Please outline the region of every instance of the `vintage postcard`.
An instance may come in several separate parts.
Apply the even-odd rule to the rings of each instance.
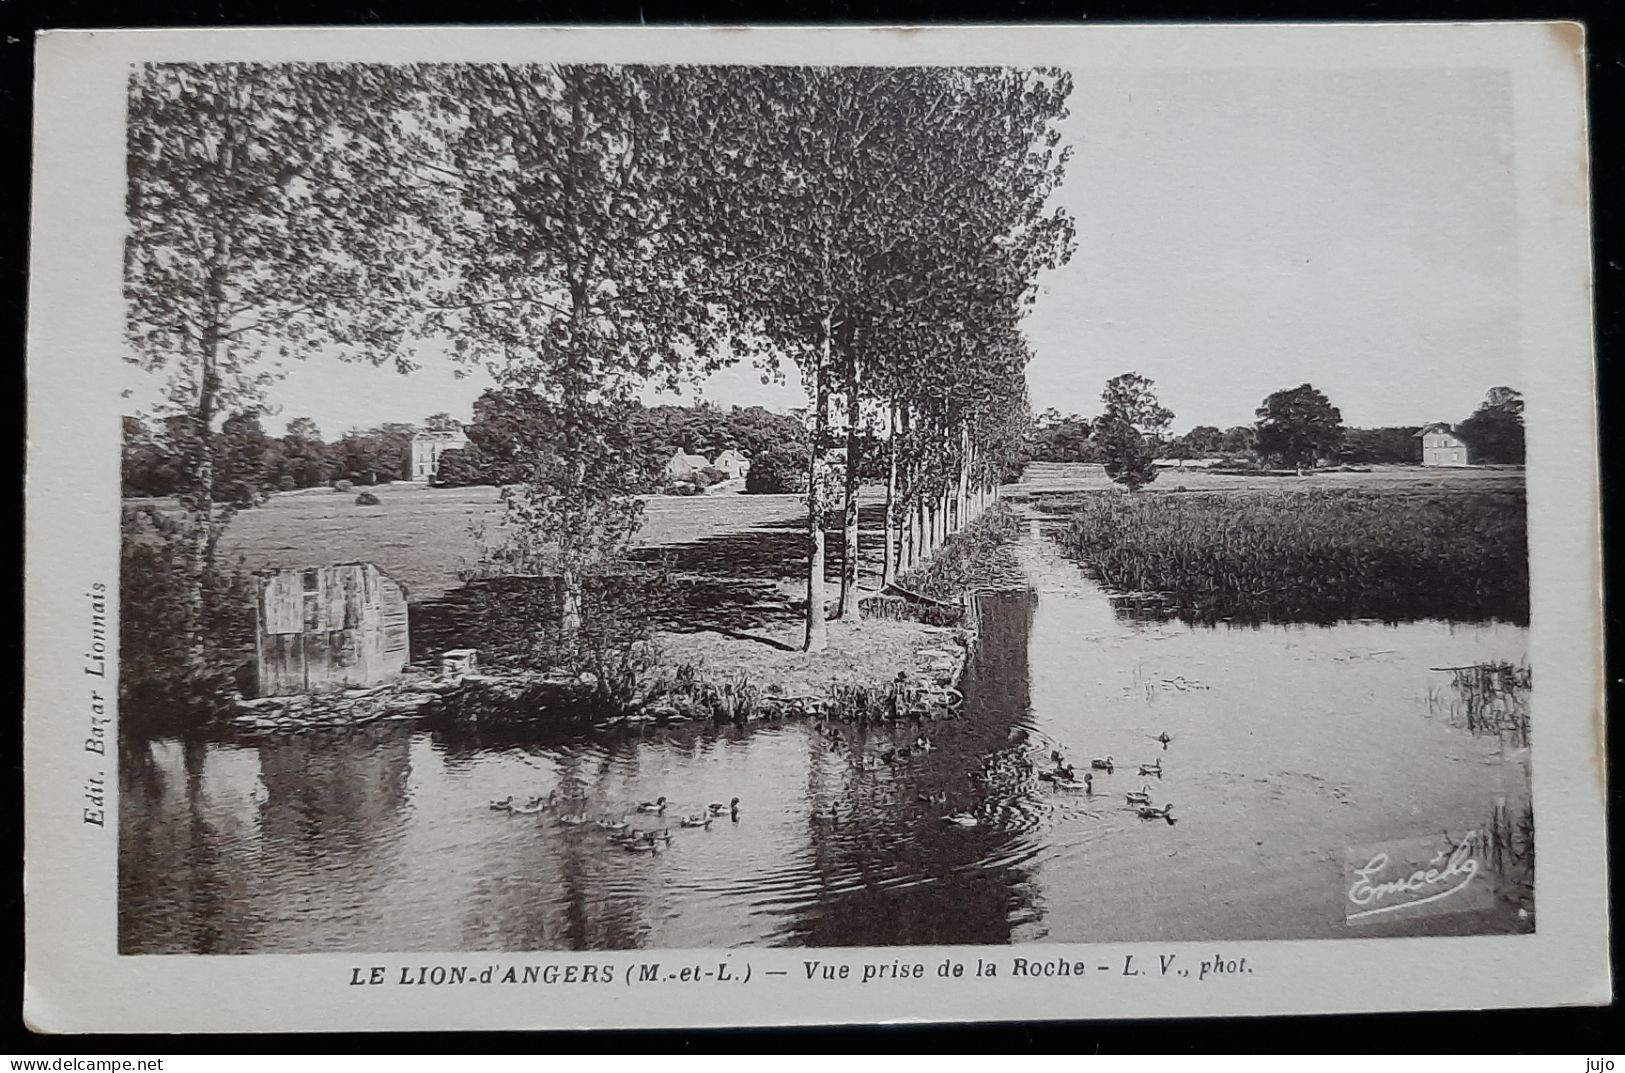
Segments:
[[[1589,1004],[1609,1000],[1599,538],[1583,35],[1575,24],[725,29],[365,28],[50,33],[39,38],[28,377],[26,846],[27,1020],[49,1032],[634,1027],[1223,1015]]]

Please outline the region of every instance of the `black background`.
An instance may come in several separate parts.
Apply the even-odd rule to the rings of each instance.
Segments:
[[[1411,3],[1375,0],[1358,3],[1075,3],[1064,0],[1012,0],[978,3],[926,0],[898,3],[701,0],[458,0],[454,3],[312,0],[99,3],[92,0],[0,0],[0,171],[8,180],[0,195],[0,363],[14,386],[8,393],[19,463],[25,452],[25,421],[49,422],[49,413],[25,415],[24,345],[34,33],[42,29],[188,26],[580,23],[671,25],[816,23],[1414,21],[1565,19],[1587,25],[1600,434],[1603,460],[1605,548],[1611,548],[1620,520],[1615,460],[1620,457],[1620,423],[1608,420],[1618,389],[1625,251],[1621,242],[1619,90],[1625,78],[1620,19],[1607,0],[1567,3]],[[20,868],[4,889],[5,937],[17,952],[0,983],[7,1030],[0,1052],[18,1054],[154,1056],[194,1053],[619,1051],[714,1052],[861,1050],[898,1051],[1241,1052],[1606,1053],[1620,1049],[1619,1011],[1609,1008],[1208,1020],[1167,1020],[683,1032],[279,1035],[265,1036],[38,1036],[21,1023],[22,890]],[[8,860],[22,862],[21,717],[0,740],[11,795],[0,807]],[[4,649],[20,666],[22,607],[20,570]],[[1610,652],[1620,645],[1621,612],[1610,603],[1606,620]],[[1618,700],[1625,678],[1610,658],[1609,700]],[[1611,549],[1605,574],[1610,594],[1617,589],[1619,560]],[[22,498],[6,522],[21,537]],[[1616,986],[1620,975],[1617,939],[1611,950]],[[1623,796],[1616,785],[1609,794],[1611,815]],[[21,493],[22,465],[8,469]],[[1610,837],[1611,858],[1622,860],[1617,838]],[[20,674],[14,709],[21,716]]]

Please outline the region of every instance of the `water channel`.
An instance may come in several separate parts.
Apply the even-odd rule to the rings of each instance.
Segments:
[[[1505,900],[1490,909],[1350,929],[1344,914],[1346,848],[1482,824],[1496,797],[1527,798],[1527,752],[1450,724],[1433,703],[1450,676],[1433,668],[1526,657],[1527,630],[1506,624],[1344,622],[1328,626],[1197,627],[1125,613],[1035,528],[1019,549],[1029,588],[981,595],[981,638],[966,676],[963,716],[927,726],[933,750],[892,766],[871,759],[894,740],[890,729],[845,727],[837,744],[806,723],[682,727],[511,739],[452,737],[398,724],[249,743],[154,741],[127,750],[120,772],[120,940],[123,953],[615,949],[1347,937],[1511,931],[1528,925]],[[491,799],[553,792],[590,814],[673,833],[655,853],[627,853],[596,826],[492,811]],[[1002,757],[1046,758],[1056,749],[1078,766],[1111,755],[1114,772],[1095,772],[1094,794],[970,778]],[[1143,820],[1124,800],[1144,783],[1157,804],[1173,802],[1178,824]],[[741,808],[704,828],[682,829],[678,817],[738,796]],[[637,815],[636,804],[665,796],[664,816]],[[977,826],[951,826],[941,817],[971,809]],[[1138,777],[1136,765],[1161,760],[1162,777]]]

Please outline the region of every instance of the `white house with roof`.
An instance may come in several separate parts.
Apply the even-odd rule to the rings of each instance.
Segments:
[[[1425,427],[1415,434],[1421,441],[1421,463],[1425,466],[1466,466],[1471,464],[1468,446],[1455,432],[1449,423],[1435,423]]]
[[[466,449],[469,441],[461,425],[453,422],[450,426],[422,428],[414,434],[411,445],[408,477],[409,481],[427,483],[432,481],[438,469],[441,457],[446,451]]]
[[[747,475],[750,467],[750,460],[736,449],[728,449],[721,452],[712,464],[713,468],[724,472],[731,478],[743,477]]]
[[[664,470],[665,478],[668,483],[686,481],[712,465],[703,455],[688,454],[678,447],[666,464]]]

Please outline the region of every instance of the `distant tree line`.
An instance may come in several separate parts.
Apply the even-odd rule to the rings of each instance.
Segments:
[[[1126,456],[1141,452],[1149,459],[1216,459],[1243,465],[1311,466],[1322,463],[1362,465],[1381,464],[1415,464],[1421,462],[1420,426],[1344,427],[1339,410],[1311,384],[1272,393],[1258,410],[1256,423],[1223,429],[1208,425],[1196,426],[1178,436],[1160,436],[1152,429],[1142,428],[1141,444],[1129,435],[1121,420],[1108,420],[1114,404],[1105,395],[1106,413],[1094,418],[1062,413],[1054,407],[1036,415],[1023,443],[1022,461],[1099,463],[1121,468]],[[1491,389],[1475,412],[1451,428],[1466,443],[1474,464],[1516,464],[1524,462],[1523,402],[1520,392],[1500,385]],[[1112,380],[1112,386],[1139,380],[1139,390],[1150,398],[1151,382],[1130,373]]]
[[[560,578],[562,638],[580,632],[582,596],[622,561],[640,522],[640,490],[656,445],[703,450],[718,443],[635,431],[636,400],[648,385],[674,389],[739,361],[795,369],[810,401],[804,434],[806,650],[825,646],[825,521],[837,521],[845,554],[835,615],[857,616],[857,485],[878,453],[886,484],[883,581],[927,557],[989,505],[1027,427],[1025,318],[1043,273],[1067,262],[1074,245],[1073,220],[1053,202],[1069,156],[1060,131],[1072,85],[1065,71],[1035,68],[156,63],[131,69],[127,114],[126,359],[165,381],[160,427],[132,438],[172,453],[176,526],[154,534],[174,557],[177,677],[198,676],[212,657],[208,597],[223,567],[216,553],[235,501],[271,484],[383,478],[392,468],[354,436],[355,459],[312,436],[263,437],[264,390],[298,360],[356,361],[413,372],[422,340],[448,339],[452,359],[490,369],[522,414],[508,423],[540,422],[547,437],[471,440],[476,462],[521,478],[503,487],[508,572]],[[833,455],[843,460],[836,483],[821,479]]]
[[[281,437],[266,433],[260,414],[250,411],[227,416],[213,438],[210,473],[213,501],[240,509],[255,506],[274,492],[328,486],[342,479],[354,485],[376,485],[403,478],[415,427],[412,423],[389,423],[367,430],[351,430],[332,442],[325,441],[315,421],[296,417]],[[126,497],[170,497],[192,486],[188,462],[197,449],[191,432],[194,423],[181,416],[150,422],[129,415],[123,419],[122,494]]]
[[[329,443],[311,418],[294,418],[283,437],[268,435],[257,412],[227,416],[213,440],[213,500],[240,509],[255,506],[274,492],[329,486],[341,480],[360,487],[405,479],[416,424],[391,422],[369,430],[352,430]],[[713,459],[725,450],[737,450],[748,459],[765,459],[764,477],[773,472],[772,457],[793,456],[803,470],[808,438],[803,419],[756,406],[723,408],[713,404],[647,406],[627,401],[602,413],[601,424],[623,438],[638,492],[661,491],[665,464],[676,450]],[[557,407],[531,392],[491,388],[474,403],[474,421],[464,429],[470,446],[443,452],[437,472],[438,482],[447,485],[511,484],[526,478],[524,457],[529,444],[544,443],[559,433]],[[127,415],[123,424],[122,483],[124,497],[170,497],[187,485],[191,422],[173,417],[152,423]],[[879,442],[869,437],[870,475],[878,475]],[[792,491],[799,487],[792,476],[758,490]],[[422,427],[456,425],[448,414],[427,417]]]
[[[626,471],[627,484],[637,493],[662,491],[665,465],[677,450],[714,461],[724,451],[735,450],[753,461],[778,450],[798,451],[804,458],[808,437],[803,421],[795,416],[775,413],[759,406],[723,408],[714,404],[648,406],[635,401],[598,404],[593,426],[620,443],[615,454]],[[464,429],[469,441],[467,448],[447,450],[441,459],[436,477],[445,485],[511,485],[528,479],[534,445],[556,442],[564,416],[556,401],[523,389],[489,389],[474,404],[474,421]]]

